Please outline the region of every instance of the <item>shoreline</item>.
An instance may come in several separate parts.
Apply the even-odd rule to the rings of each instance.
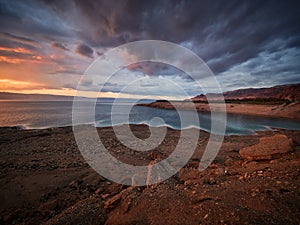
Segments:
[[[273,105],[251,104],[244,104],[230,103],[226,103],[226,113],[246,115],[264,117],[289,119],[295,121],[300,122],[300,102],[296,102],[286,105],[285,104],[281,105]],[[174,106],[178,109],[187,111],[191,108],[195,108],[199,112],[210,112],[212,107],[214,112],[222,112],[217,103],[207,104],[209,103],[197,103],[180,101],[173,101],[175,102],[169,101],[171,102],[155,102],[149,103],[137,104],[138,106],[142,106],[154,108],[173,110],[175,109]]]
[[[15,125],[11,126],[0,126],[0,133],[8,131],[41,131],[45,130],[64,129],[69,129],[73,130],[73,126],[72,125],[60,126],[54,126],[35,128],[29,128],[22,125]],[[261,132],[265,132],[270,131],[276,132],[281,130],[284,131],[300,131],[300,130],[294,129],[285,128],[281,128],[269,126],[263,126],[266,128],[262,130],[252,130],[252,132],[248,133],[230,133],[224,134],[224,137],[237,136],[247,136],[256,135]],[[202,128],[194,127],[194,126],[182,129],[177,129],[173,127],[165,125],[161,126],[153,126],[153,128],[165,127],[172,130],[179,132],[182,130],[191,129],[196,129],[200,131],[200,132],[204,132],[210,135],[211,133],[210,131]],[[97,130],[102,129],[111,129],[114,127],[112,126],[100,127],[96,127],[91,124],[84,124],[82,125],[75,125],[78,126],[92,126],[96,128]],[[151,127],[150,125],[145,123],[140,123],[142,124],[127,124],[126,125],[133,126],[142,126]],[[126,124],[120,124],[114,126],[118,127],[116,126],[122,126]]]

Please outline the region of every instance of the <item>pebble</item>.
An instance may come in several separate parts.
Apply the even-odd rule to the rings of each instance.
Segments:
[[[76,180],[72,180],[74,181],[70,182],[68,186],[71,187],[77,186],[77,181]]]
[[[187,186],[191,186],[192,185],[192,181],[190,180],[188,180],[184,182],[184,185]]]
[[[212,185],[216,184],[216,180],[212,177],[211,176],[208,182],[208,184]]]
[[[231,166],[233,164],[233,160],[230,158],[229,158],[223,163],[227,166]]]
[[[244,175],[244,177],[245,179],[250,178],[250,174],[246,172]]]
[[[97,195],[98,195],[103,192],[103,189],[99,188],[95,191],[96,196]]]
[[[104,194],[100,196],[104,199],[105,199],[111,195],[107,193],[108,194]]]
[[[270,160],[269,162],[270,164],[274,164],[278,163],[278,160],[274,159],[276,160]]]

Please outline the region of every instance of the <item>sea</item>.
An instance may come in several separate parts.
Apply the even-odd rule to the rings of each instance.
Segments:
[[[72,126],[72,113],[73,101],[2,101],[0,104],[0,127],[9,126],[18,126],[23,129],[40,129],[54,127]],[[130,111],[129,118],[117,112],[112,113],[112,108],[113,102],[97,102],[95,109],[95,117],[93,121],[86,121],[97,127],[108,127],[113,125],[128,124],[144,124],[152,126],[166,126],[177,130],[194,127],[210,132],[211,130],[211,120],[210,113],[205,113],[201,112],[197,113],[200,123],[194,124],[189,124],[185,127],[181,126],[180,116],[178,111],[172,110],[153,108],[142,106],[133,106]],[[257,131],[267,130],[279,128],[281,129],[300,130],[300,123],[291,120],[279,118],[273,118],[233,114],[227,114],[226,135],[240,135],[253,134]],[[123,108],[127,108],[129,103],[125,101],[117,104],[117,108],[121,113]],[[112,116],[118,117],[118,124],[113,124]],[[160,118],[159,122],[153,123],[153,118]],[[86,110],[82,108],[82,114]]]

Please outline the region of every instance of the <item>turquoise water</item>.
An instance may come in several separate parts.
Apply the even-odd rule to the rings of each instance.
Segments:
[[[0,102],[0,126],[22,126],[26,128],[40,128],[66,126],[72,125],[72,102],[55,102]],[[227,123],[226,134],[250,134],[255,133],[255,131],[271,129],[272,128],[278,128],[296,130],[300,130],[300,123],[285,119],[250,116],[233,114],[227,114]],[[176,129],[183,129],[188,127],[181,127],[180,118],[178,114],[175,110],[167,110],[138,106],[134,106],[130,112],[129,121],[130,124],[147,124],[153,126],[167,126]],[[95,123],[97,127],[106,127],[112,125],[111,116],[111,103],[96,104]],[[200,124],[200,128],[207,131],[210,131],[210,113],[198,113]],[[119,110],[114,115],[119,122],[117,124],[128,123],[121,112],[124,107],[126,107],[126,102],[117,106]],[[162,119],[162,121],[158,123],[151,123],[151,121],[154,117],[158,117]],[[187,126],[194,126],[193,121],[185,121]],[[82,108],[82,113],[84,113],[86,109]],[[93,121],[87,121],[87,123],[94,123]],[[192,112],[184,112],[188,114]]]

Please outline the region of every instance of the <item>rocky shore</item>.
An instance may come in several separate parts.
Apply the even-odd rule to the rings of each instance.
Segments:
[[[232,103],[226,103],[226,112],[229,113],[242,114],[249,115],[262,116],[284,118],[291,119],[296,121],[300,121],[300,102],[293,102],[289,104],[275,105],[253,104],[246,104],[240,103],[242,104]],[[209,104],[205,103],[193,103],[189,101],[175,101],[173,102],[155,102],[144,104],[137,104],[140,106],[145,106],[154,108],[169,109],[174,109],[175,106],[178,109],[184,110],[195,109],[200,112],[221,111],[220,104],[216,103]]]
[[[198,170],[199,161],[206,146],[209,137],[208,133],[201,131],[196,150],[189,162],[176,175],[161,183],[144,187],[125,186],[109,181],[95,172],[85,161],[78,150],[71,127],[36,130],[21,130],[17,128],[0,128],[0,224],[151,224],[300,224],[300,131],[275,130],[259,132],[255,135],[235,136],[226,136],[220,152],[208,169],[202,172]],[[112,128],[102,128],[97,130],[100,138],[111,154],[125,161],[133,163],[149,162],[157,157],[167,157],[174,149],[180,136],[180,131],[168,129],[166,139],[156,148],[150,152],[139,152],[130,150],[121,144],[116,138]],[[149,127],[141,125],[131,126],[132,131],[140,138],[147,138],[149,134]]]

